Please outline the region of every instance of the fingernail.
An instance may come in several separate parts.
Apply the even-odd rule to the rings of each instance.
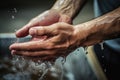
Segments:
[[[29,30],[29,34],[32,35],[36,34],[36,29],[32,28]]]

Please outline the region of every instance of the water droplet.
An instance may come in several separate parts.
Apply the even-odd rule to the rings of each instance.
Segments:
[[[62,5],[64,2],[64,0],[60,0],[59,5]]]
[[[35,63],[35,66],[39,66],[39,63]]]
[[[61,64],[62,64],[63,66],[66,61],[66,57],[65,56],[61,56],[60,58],[59,56]]]
[[[20,38],[16,38],[16,42],[20,42]]]
[[[13,30],[16,32],[17,30],[18,29]]]
[[[17,9],[15,8],[14,7],[14,12],[17,13]]]
[[[104,56],[101,57],[104,58]]]
[[[104,50],[104,42],[100,42],[102,43],[99,43],[101,47],[101,50]]]
[[[14,15],[10,16],[13,18],[11,19],[15,19],[15,16]]]
[[[106,69],[104,69],[104,72],[106,72]]]

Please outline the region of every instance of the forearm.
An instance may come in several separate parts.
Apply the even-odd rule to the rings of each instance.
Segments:
[[[86,39],[84,41],[85,43],[84,44],[88,45],[92,45],[100,42],[106,40],[120,37],[120,7],[115,10],[109,13],[95,19],[87,22],[82,24],[84,25],[82,29],[83,29],[83,31],[85,30]],[[76,26],[79,28],[80,31],[81,26],[79,25]],[[80,32],[79,30],[78,32]]]
[[[53,5],[52,9],[56,9],[57,10],[62,14],[68,15],[69,17],[74,18],[78,12],[79,12],[83,5],[86,0],[57,0],[55,4]]]

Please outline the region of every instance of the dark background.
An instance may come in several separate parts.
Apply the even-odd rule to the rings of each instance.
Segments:
[[[17,30],[22,27],[26,24],[28,23],[28,21],[35,17],[46,10],[50,9],[52,7],[56,0],[2,0],[0,3],[0,33],[13,33]],[[84,7],[79,15],[75,18],[74,23],[75,24],[81,23],[89,20],[93,18],[93,9],[92,0],[88,0],[87,4]]]

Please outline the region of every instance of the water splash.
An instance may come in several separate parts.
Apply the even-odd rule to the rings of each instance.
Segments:
[[[66,61],[66,57],[64,56],[56,58],[56,60],[54,61],[41,61],[40,59],[36,61],[32,61],[34,60],[32,58],[28,58],[23,56],[14,55],[13,58],[12,62],[15,67],[14,70],[16,70],[18,72],[22,72],[24,76],[25,71],[26,72],[31,73],[31,74],[38,75],[39,76],[38,80],[44,80],[44,76],[50,74],[48,73],[52,74],[57,75],[57,77],[55,76],[50,75],[53,77],[55,77],[59,79],[60,76],[60,80],[63,80],[63,76],[64,72],[63,74],[64,70],[63,72],[63,66]],[[21,39],[22,38],[16,38],[16,42],[25,42],[25,37],[22,41]],[[58,68],[58,65],[56,64],[61,63],[59,66]],[[16,28],[15,31],[17,31]]]
[[[39,80],[43,80],[43,78],[45,75],[45,73],[46,75],[49,69],[46,69],[43,73],[39,79]]]
[[[44,61],[44,62],[39,60],[35,62],[31,60],[26,59],[25,57],[21,56],[14,55],[13,58],[13,62],[12,62],[16,68],[17,71],[19,71],[23,72],[23,76],[25,72],[31,73],[35,75],[38,75],[39,77],[39,79],[37,80],[44,80],[44,77],[50,73],[52,77],[59,78],[57,79],[63,80],[64,70],[63,71],[64,66],[63,66],[66,61],[65,57],[61,57],[57,58],[55,62],[54,63],[54,64],[49,61]],[[53,73],[53,77],[52,75]]]
[[[60,61],[63,66],[66,61],[66,57],[64,56],[59,57],[61,58],[61,61]]]
[[[62,57],[61,62],[61,75],[60,80],[63,80],[64,71],[63,70],[63,66],[66,61],[66,57]]]

